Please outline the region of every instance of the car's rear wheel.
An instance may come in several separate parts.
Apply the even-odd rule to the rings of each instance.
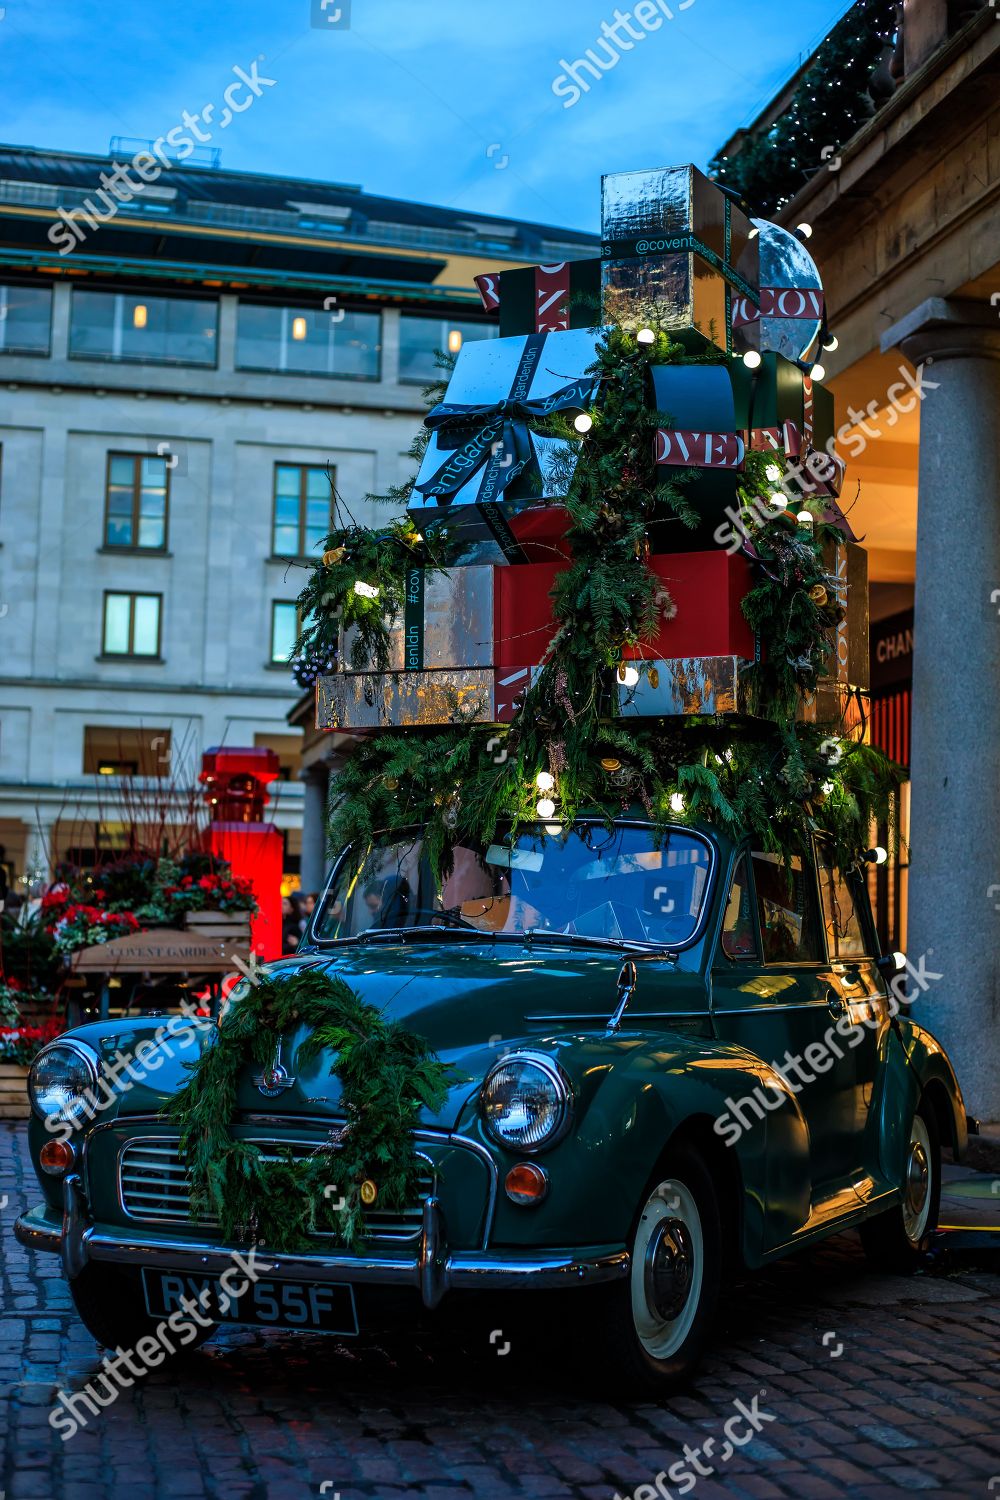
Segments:
[[[880,1269],[903,1274],[911,1273],[928,1247],[939,1217],[941,1184],[941,1163],[939,1130],[933,1109],[925,1098],[920,1101],[912,1122],[902,1185],[902,1202],[892,1209],[862,1224],[860,1234],[865,1253],[871,1263]]]
[[[97,1342],[109,1348],[133,1347],[141,1337],[153,1334],[164,1320],[155,1318],[147,1312],[139,1274],[115,1266],[92,1261],[68,1284],[78,1315]],[[183,1322],[196,1328],[195,1337],[189,1337],[186,1328],[183,1341],[173,1329],[165,1335],[175,1349],[194,1349],[215,1333],[217,1324],[204,1325],[186,1315]]]
[[[708,1335],[718,1299],[722,1264],[722,1233],[719,1209],[710,1174],[702,1158],[690,1148],[677,1148],[657,1172],[638,1211],[630,1242],[630,1270],[628,1279],[604,1289],[595,1329],[612,1379],[620,1387],[662,1392],[684,1383],[695,1371]]]

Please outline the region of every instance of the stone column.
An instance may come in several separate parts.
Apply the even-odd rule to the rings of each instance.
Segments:
[[[321,762],[310,767],[301,775],[305,786],[303,815],[301,865],[301,889],[306,892],[321,892],[325,884],[329,863],[327,855],[327,807],[329,784],[329,767]]]
[[[981,303],[932,298],[885,333],[882,352],[898,346],[924,378],[920,422],[913,701],[911,864],[907,945],[911,963],[931,975],[912,1012],[945,1045],[955,1066],[969,1112],[989,1121],[1000,1119],[1000,703],[1000,318],[994,308]]]

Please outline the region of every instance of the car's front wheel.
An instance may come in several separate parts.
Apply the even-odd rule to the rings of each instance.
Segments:
[[[912,1273],[930,1242],[930,1237],[937,1225],[940,1205],[941,1181],[940,1137],[936,1117],[928,1100],[922,1099],[913,1118],[907,1151],[902,1184],[902,1201],[892,1209],[862,1224],[860,1234],[866,1257],[879,1269],[904,1274]]]
[[[112,1265],[91,1261],[68,1284],[78,1315],[97,1342],[109,1348],[132,1347],[144,1336],[153,1335],[164,1320],[153,1317],[147,1311],[139,1274]],[[202,1322],[186,1316],[184,1335],[166,1334],[173,1347],[196,1348],[215,1332],[216,1325],[207,1319]],[[192,1328],[197,1331],[189,1337]]]
[[[692,1149],[678,1148],[655,1175],[637,1215],[631,1238],[629,1278],[607,1289],[595,1328],[614,1380],[625,1387],[663,1392],[687,1381],[696,1369],[711,1325],[719,1293],[722,1262],[722,1234],[719,1210],[710,1174],[702,1158]]]

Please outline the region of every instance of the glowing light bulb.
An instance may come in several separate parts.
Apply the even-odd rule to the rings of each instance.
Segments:
[[[353,588],[354,593],[365,598],[374,599],[379,596],[379,587],[371,585],[362,581],[355,581]]]
[[[540,798],[536,805],[536,813],[538,817],[544,821],[552,818],[555,812],[555,802],[550,798]]]
[[[574,426],[577,432],[582,434],[587,432],[593,427],[593,419],[587,412],[581,412],[574,420]]]
[[[684,813],[685,808],[685,801],[683,795],[679,792],[675,792],[670,795],[669,803],[671,811],[676,814]]]
[[[902,971],[906,966],[907,961],[906,956],[903,952],[897,950],[893,952],[892,956],[898,971]]]
[[[148,313],[146,305],[140,303],[135,305],[133,312],[133,326],[137,329],[144,329],[147,325],[147,321]]]
[[[301,316],[296,316],[292,322],[292,338],[296,341],[304,341],[307,336],[307,321],[305,317]]]
[[[539,790],[543,792],[548,792],[552,791],[555,785],[555,780],[552,774],[543,770],[538,773],[535,779],[536,785]]]
[[[451,329],[448,334],[447,342],[448,352],[456,355],[461,350],[463,343],[463,335],[461,331],[457,329]]]
[[[622,663],[618,669],[618,680],[627,688],[631,688],[637,685],[639,681],[639,672],[632,666]]]
[[[788,503],[788,499],[782,491],[774,491],[769,494],[768,498],[771,506],[777,510],[783,510],[787,509]]]
[[[887,852],[883,846],[876,846],[866,851],[864,858],[865,862],[878,866],[886,863],[888,857]]]
[[[822,343],[822,348],[828,352],[834,352],[839,346],[839,340],[835,334],[828,334]]]
[[[812,529],[814,525],[814,518],[810,512],[804,509],[797,513],[796,518],[799,525]]]
[[[762,357],[759,351],[751,349],[745,352],[743,356],[743,361],[746,367],[750,369],[756,369],[762,364]]]
[[[644,345],[652,345],[656,339],[656,334],[652,329],[646,328],[639,330],[636,336],[637,342]]]
[[[822,382],[826,376],[826,372],[825,368],[821,363],[817,362],[811,367],[810,374],[810,378],[817,382]]]
[[[807,223],[801,223],[794,227],[797,233],[801,235],[803,238],[808,239],[812,237],[813,231],[812,226]]]

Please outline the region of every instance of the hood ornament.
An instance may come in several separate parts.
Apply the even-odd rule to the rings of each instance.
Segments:
[[[296,1082],[295,1077],[289,1076],[282,1062],[282,1040],[279,1036],[273,1063],[253,1079],[259,1091],[265,1098],[275,1098],[288,1089]]]

